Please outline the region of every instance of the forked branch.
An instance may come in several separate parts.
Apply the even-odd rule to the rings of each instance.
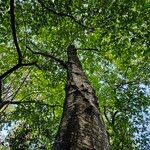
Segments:
[[[17,37],[16,32],[16,25],[15,21],[14,6],[14,0],[10,0],[10,16],[11,26],[13,39],[16,49],[18,56],[18,63],[16,65],[9,69],[0,76],[0,101],[2,101],[1,97],[2,93],[2,79],[9,75],[10,74],[15,71],[19,68],[23,66],[29,66],[34,64],[37,62],[25,63],[23,65],[22,61],[23,59],[21,51],[19,46]]]
[[[1,80],[7,76],[21,67],[35,65],[36,63],[36,61],[29,63],[20,63],[22,64],[19,63],[14,66],[5,72],[0,76],[0,80]]]
[[[19,46],[17,37],[16,32],[15,16],[14,11],[14,0],[10,0],[10,14],[11,26],[13,39],[16,49],[18,56],[18,63],[16,65],[9,69],[0,76],[0,80],[1,80],[10,74],[15,71],[19,68],[24,66],[28,66],[33,65],[37,62],[26,63],[22,63],[23,59],[21,51]]]

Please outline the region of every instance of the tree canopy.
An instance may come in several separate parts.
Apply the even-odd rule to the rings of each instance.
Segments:
[[[5,138],[0,137],[2,146],[0,148],[7,149],[7,147],[25,149],[39,149],[37,148],[49,149],[52,147],[61,117],[63,103],[65,95],[66,73],[63,62],[67,61],[67,47],[73,43],[80,49],[96,49],[94,50],[79,50],[78,54],[84,69],[90,81],[94,88],[99,99],[100,110],[102,114],[109,137],[111,147],[113,150],[120,149],[124,150],[127,149],[131,150],[136,149],[143,150],[150,147],[150,139],[149,135],[150,131],[149,111],[150,103],[149,96],[150,88],[150,58],[149,60],[150,52],[149,48],[150,42],[150,4],[149,0],[81,0],[49,0],[9,0],[0,0],[0,88],[0,125],[1,133],[8,132]]]

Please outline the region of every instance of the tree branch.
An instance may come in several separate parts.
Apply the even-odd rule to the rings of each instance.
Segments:
[[[22,63],[21,66],[31,66],[36,64],[38,62],[36,61],[29,63]]]
[[[98,51],[98,49],[86,48],[85,49],[79,48],[75,49],[78,50],[89,50]]]
[[[42,0],[38,0],[38,1],[41,5],[41,6],[50,12],[51,12],[55,15],[62,17],[67,17],[71,19],[76,23],[85,28],[92,29],[92,30],[95,28],[89,27],[81,23],[80,21],[76,20],[77,19],[73,16],[66,13],[61,12],[57,12],[44,4]]]
[[[37,54],[38,56],[38,54],[43,56],[46,57],[50,58],[54,60],[64,67],[65,69],[67,67],[65,62],[62,60],[53,56],[53,55],[46,53],[38,52],[34,52],[34,54]]]
[[[11,98],[11,100],[9,101],[9,103],[5,103],[8,102],[8,101],[2,101],[0,102],[0,109],[2,109],[5,106],[5,109],[4,110],[8,107],[9,104],[11,103],[16,95],[15,97],[23,85],[26,79],[26,80],[30,72],[31,72],[31,68],[25,78],[23,79],[22,83],[20,85],[18,88],[15,93],[12,94],[10,97],[13,95],[13,97]],[[13,94],[14,94],[14,95]]]
[[[14,66],[5,72],[0,76],[0,80],[1,80],[5,77],[19,68],[23,66],[29,66],[35,64],[35,62],[29,63],[27,63],[23,64],[22,61],[23,60],[22,55],[18,42],[16,32],[15,18],[14,11],[14,0],[10,0],[10,17],[11,23],[12,33],[13,39],[18,55],[18,63]]]
[[[28,66],[35,65],[37,61],[29,63],[22,63],[24,64],[20,63],[16,64],[16,65],[5,72],[0,76],[0,80],[2,80],[2,79],[10,74],[15,71],[19,68],[24,66]]]
[[[22,55],[18,42],[16,32],[15,18],[14,11],[14,0],[10,0],[10,12],[11,26],[13,39],[18,55],[18,63],[21,63],[22,61]]]
[[[4,94],[4,98],[8,95],[9,91],[11,88],[11,84],[8,85],[6,90],[2,91],[2,94]]]
[[[39,55],[50,58],[57,62],[66,69],[67,67],[66,63],[64,63],[66,62],[62,60],[46,52],[47,53],[41,52],[34,52],[33,49],[32,51],[30,47],[27,47],[33,54],[38,55]],[[36,65],[37,67],[39,66],[37,65]]]
[[[12,94],[14,94],[12,98],[12,100],[13,100],[20,90],[28,77],[31,71],[31,68],[25,77],[22,82],[19,86],[17,90],[16,89],[15,93]]]
[[[21,67],[21,64],[16,64],[16,65],[5,72],[0,76],[0,79],[2,79],[8,75],[16,70],[20,67]]]
[[[104,107],[104,115],[109,124],[110,124],[110,121],[107,115],[107,109],[105,105]]]
[[[2,101],[2,80],[0,78],[0,104]]]
[[[2,101],[4,102],[0,103],[0,110],[6,105],[12,104],[16,104],[27,103],[32,103],[34,101]]]
[[[115,85],[115,87],[116,89],[121,88],[125,85],[129,85],[132,84],[132,85],[136,84],[140,84],[141,83],[140,79],[135,79],[137,80],[129,81],[123,81]]]
[[[14,104],[18,105],[21,104],[25,104],[38,103],[42,105],[47,105],[51,107],[59,107],[63,108],[60,104],[50,105],[51,104],[46,104],[42,102],[34,101],[2,101],[4,102],[0,103],[0,110],[6,105],[12,104],[16,105]]]
[[[119,111],[115,111],[113,115],[112,116],[112,121],[111,122],[113,126],[115,123],[115,118],[118,112]]]

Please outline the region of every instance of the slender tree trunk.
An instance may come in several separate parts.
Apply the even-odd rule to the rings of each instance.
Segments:
[[[61,123],[56,138],[53,148],[55,150],[107,150],[109,149],[109,145],[107,136],[105,128],[103,124],[99,110],[97,99],[96,95],[87,78],[82,69],[82,66],[77,56],[77,51],[73,45],[68,46],[68,53],[67,74],[67,78],[66,95],[62,117]]]

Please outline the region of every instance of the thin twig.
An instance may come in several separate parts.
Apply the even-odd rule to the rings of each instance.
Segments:
[[[33,103],[40,103],[42,105],[47,105],[51,107],[61,107],[62,109],[62,105],[58,104],[56,104],[52,105],[41,102],[28,100],[26,101],[5,101],[1,103],[0,104],[0,108],[1,110],[1,105],[12,104],[23,104],[30,103],[28,104]]]
[[[115,123],[115,119],[118,112],[119,111],[115,111],[113,115],[112,116],[112,121],[111,122],[113,126]]]
[[[13,84],[9,84],[6,88],[6,90],[4,90],[2,94],[4,95],[3,98],[4,98],[8,95],[10,88],[11,90],[11,85]]]
[[[75,50],[89,50],[98,51],[98,49],[86,48],[81,49],[83,48],[78,48]]]
[[[2,80],[0,80],[0,102],[2,102]]]
[[[132,81],[123,81],[115,85],[116,87],[115,86],[116,89],[121,88],[125,85],[129,85],[140,84],[141,83],[139,79]]]
[[[105,105],[104,107],[104,115],[109,124],[110,124],[110,121],[107,115],[107,111],[106,113],[107,110]]]

